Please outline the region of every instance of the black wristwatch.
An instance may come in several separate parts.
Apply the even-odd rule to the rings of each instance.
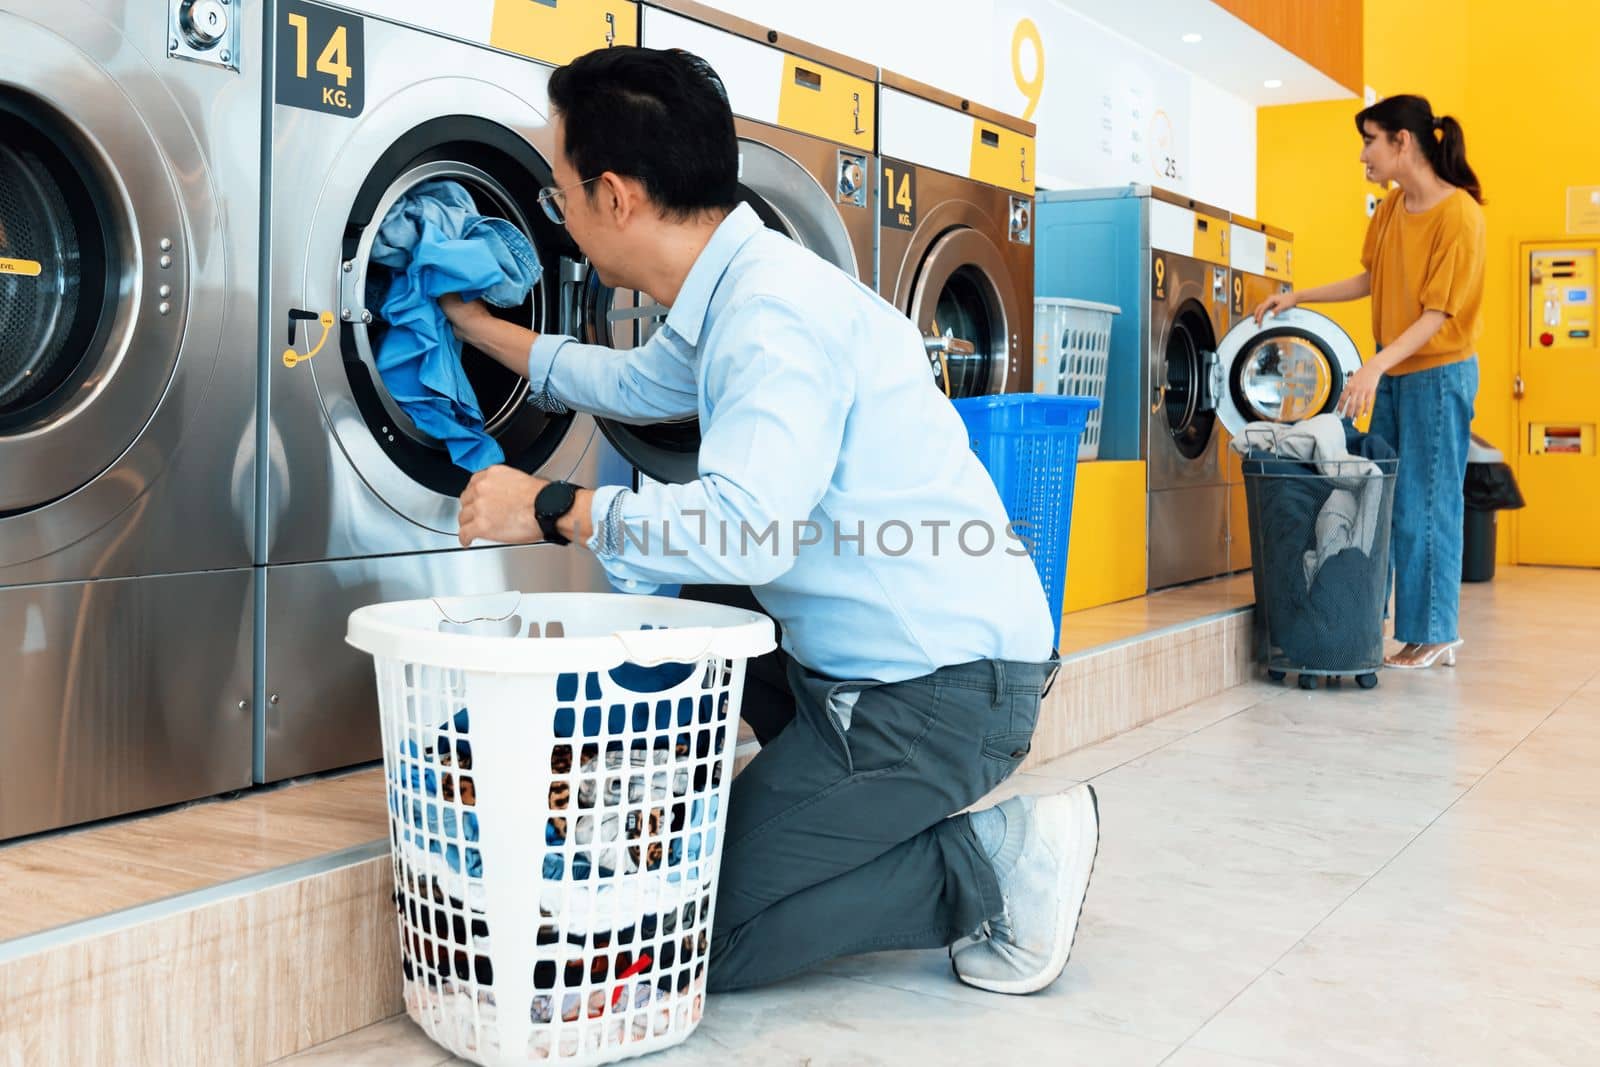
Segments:
[[[567,545],[571,541],[558,531],[557,522],[571,510],[575,503],[578,486],[562,481],[548,483],[537,495],[534,504],[535,515],[545,541],[557,545]]]

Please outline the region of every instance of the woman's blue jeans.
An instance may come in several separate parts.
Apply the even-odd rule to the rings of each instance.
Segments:
[[[1385,377],[1380,382],[1369,431],[1386,439],[1399,455],[1391,544],[1395,639],[1405,643],[1433,644],[1457,640],[1462,568],[1464,505],[1463,489],[1471,424],[1480,370],[1475,356],[1465,361],[1411,374]]]

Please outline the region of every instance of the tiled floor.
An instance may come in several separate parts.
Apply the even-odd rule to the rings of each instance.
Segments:
[[[1392,1065],[1591,1065],[1600,1062],[1600,651],[1590,628],[1600,596],[1600,573],[1509,569],[1492,585],[1467,588],[1462,666],[1416,674],[1384,673],[1380,689],[1307,693],[1255,682],[1012,780],[1003,792],[1047,792],[1092,777],[1102,798],[1103,846],[1072,963],[1056,986],[1031,998],[1000,998],[957,985],[941,953],[882,955],[851,960],[769,990],[712,998],[702,1027],[685,1047],[654,1059],[659,1064],[980,1064],[1012,1062],[1205,1067]],[[402,1016],[285,1062],[408,1067],[453,1062]]]

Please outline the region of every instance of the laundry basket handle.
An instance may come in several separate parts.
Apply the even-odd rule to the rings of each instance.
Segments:
[[[717,637],[718,628],[702,626],[614,632],[613,637],[622,645],[627,661],[650,668],[666,663],[695,662],[706,657]]]

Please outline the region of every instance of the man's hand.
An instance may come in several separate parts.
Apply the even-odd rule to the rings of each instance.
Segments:
[[[466,343],[472,343],[475,336],[481,335],[485,320],[493,320],[493,316],[481,301],[466,302],[456,293],[442,295],[438,299],[439,307],[449,320],[458,338]]]
[[[1354,420],[1371,413],[1375,403],[1378,387],[1384,375],[1384,370],[1373,362],[1367,362],[1347,380],[1336,411],[1347,418]]]
[[[470,547],[475,540],[482,539],[508,544],[530,544],[543,540],[533,506],[537,495],[548,483],[544,480],[503,465],[495,465],[475,474],[460,499],[459,538],[462,547]]]

